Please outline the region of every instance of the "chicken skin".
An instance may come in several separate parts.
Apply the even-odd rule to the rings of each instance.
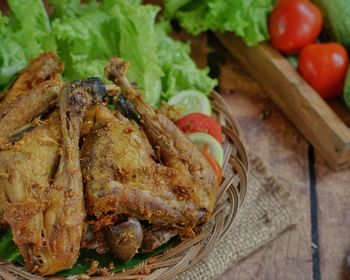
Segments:
[[[79,150],[80,128],[86,110],[93,101],[100,102],[105,92],[101,79],[87,79],[80,82],[73,82],[60,94],[59,107],[59,113],[53,113],[46,122],[37,126],[30,132],[24,135],[22,139],[14,144],[13,148],[0,152],[0,181],[1,197],[5,218],[11,228],[14,239],[22,255],[29,270],[44,275],[50,275],[73,266],[78,257],[82,238],[85,215],[84,199],[82,177],[80,166],[80,154]]]
[[[133,240],[141,234],[130,223],[126,226],[124,219],[132,217],[143,223],[147,224],[151,229],[145,231],[147,238],[144,242],[134,243],[140,244],[140,248],[128,248],[127,258],[115,249],[126,246],[120,238],[116,237],[117,246],[110,246],[119,259],[123,260],[127,259],[139,250],[149,251],[163,244],[177,233],[184,235],[192,235],[194,228],[205,223],[213,211],[217,195],[217,186],[214,173],[208,162],[184,134],[166,117],[149,106],[127,81],[124,75],[126,65],[119,58],[111,59],[106,68],[106,76],[121,87],[121,95],[117,98],[116,105],[118,111],[114,114],[104,106],[98,107],[95,112],[94,123],[82,147],[82,169],[85,186],[86,211],[93,220],[97,231],[105,228],[108,232],[118,224],[124,225],[112,231],[118,232],[120,236],[126,235]],[[155,239],[150,237],[152,232],[156,233]]]
[[[50,105],[56,101],[59,93],[63,84],[60,80],[60,75],[63,70],[63,66],[58,60],[57,56],[53,53],[49,52],[41,55],[37,58],[31,61],[27,67],[18,75],[18,77],[12,86],[5,94],[0,104],[0,137],[7,137],[16,130],[26,125],[31,121],[46,111]]]
[[[12,231],[15,243],[17,244],[25,261],[32,270],[41,263],[39,256],[34,253],[39,251],[46,246],[42,236],[46,236],[44,225],[44,211],[48,207],[49,203],[45,196],[50,186],[58,164],[61,144],[61,137],[59,117],[57,113],[53,113],[46,121],[41,123],[30,132],[24,135],[22,139],[14,144],[9,150],[0,152],[0,196],[1,202],[0,206],[5,214],[5,218]]]
[[[22,71],[0,105],[0,223],[8,224],[28,270],[43,275],[52,275],[59,271],[71,268],[76,262],[81,247],[96,249],[98,253],[113,252],[118,259],[124,262],[129,260],[138,252],[150,252],[178,234],[183,237],[192,236],[196,228],[207,222],[214,209],[218,189],[216,177],[209,163],[200,152],[172,121],[146,103],[142,97],[128,81],[125,76],[127,64],[119,58],[112,58],[106,65],[106,75],[115,85],[109,87],[108,93],[101,79],[89,78],[67,84],[60,80],[62,66],[53,53],[46,53],[31,62],[26,70]],[[117,110],[110,110],[105,103],[112,103]],[[41,119],[31,126],[31,122],[40,115]]]
[[[119,58],[113,58],[107,63],[106,70],[106,76],[117,85],[120,86],[123,93],[129,101],[133,104],[136,111],[140,116],[139,124],[142,128],[147,136],[152,147],[155,147],[160,161],[167,169],[175,173],[176,178],[168,187],[176,197],[177,203],[185,203],[187,210],[191,211],[191,214],[185,214],[185,222],[179,220],[177,224],[182,225],[187,224],[192,226],[205,223],[212,212],[216,201],[217,193],[217,185],[214,173],[210,165],[200,152],[186,136],[177,127],[174,123],[161,113],[153,109],[131,85],[126,78],[125,73],[127,69],[127,64]]]
[[[213,207],[209,197],[200,189],[197,193],[196,187],[197,181],[192,175],[179,177],[177,170],[171,166],[167,160],[164,164],[159,164],[155,158],[155,152],[152,148],[144,131],[138,124],[126,118],[119,113],[114,114],[105,107],[101,107],[96,110],[95,123],[82,148],[82,167],[85,184],[86,205],[88,214],[100,219],[107,215],[117,216],[126,215],[158,225],[179,225],[192,227],[205,222]],[[215,178],[209,166],[208,172],[213,178],[213,197],[215,194]],[[164,147],[156,145],[159,149]]]
[[[11,138],[19,133],[33,126],[29,123],[47,111],[50,106],[57,101],[58,95],[62,88],[63,84],[60,79],[61,72],[63,71],[63,64],[58,59],[55,53],[47,52],[32,60],[29,64],[23,71],[19,73],[11,88],[3,94],[0,104],[0,150],[4,150],[9,147]],[[0,224],[6,224],[3,213],[0,206]]]

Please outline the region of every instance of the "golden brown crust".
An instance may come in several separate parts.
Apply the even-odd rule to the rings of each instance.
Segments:
[[[162,158],[164,165],[157,163],[148,139],[144,131],[133,121],[127,119],[119,114],[113,115],[107,108],[101,107],[96,111],[95,123],[82,148],[82,168],[85,185],[85,191],[86,205],[88,213],[100,219],[107,215],[127,215],[159,225],[176,225],[186,227],[193,227],[206,221],[213,208],[211,204],[215,204],[215,196],[210,197],[200,189],[204,188],[195,177],[188,172],[184,173],[177,168],[178,164],[173,164],[170,159]],[[176,142],[181,141],[185,136],[177,132],[172,126],[170,132],[156,135],[160,140],[152,147],[166,148],[160,142],[174,142],[174,135],[179,138]],[[180,156],[186,158],[191,154],[198,155],[193,149],[197,149],[191,144],[191,150],[181,154],[177,154],[173,162],[181,161]],[[210,166],[208,176],[213,176]],[[166,152],[160,152],[164,158]],[[212,188],[216,188],[214,176],[214,182]],[[197,159],[200,163],[202,158]]]
[[[0,153],[0,197],[1,201],[0,205],[4,208],[5,217],[11,228],[15,241],[19,248],[22,255],[27,263],[32,259],[27,251],[46,246],[41,239],[43,231],[43,210],[47,207],[48,202],[45,196],[50,186],[59,158],[61,136],[59,128],[59,118],[57,113],[53,113],[46,122],[43,122],[26,135],[19,141],[14,144],[11,149]],[[27,244],[31,244],[32,248]]]
[[[24,95],[30,90],[34,88],[44,82],[50,80],[59,80],[61,74],[63,70],[63,65],[58,59],[56,54],[52,52],[47,52],[42,54],[36,58],[31,60],[28,65],[24,70],[19,73],[17,78],[14,82],[12,86],[6,93],[1,101],[0,108],[0,112],[10,104],[20,95]]]
[[[59,94],[62,90],[65,83],[54,80],[50,81],[47,81],[34,88],[30,90],[25,94],[17,96],[12,103],[8,104],[7,107],[0,111],[0,136],[5,138],[9,136],[16,130],[24,126],[42,114],[48,111],[48,110],[56,101]]]
[[[63,84],[60,79],[60,75],[63,70],[63,64],[59,62],[56,54],[52,52],[44,53],[38,57],[30,61],[29,65],[24,70],[18,74],[18,77],[10,89],[6,92],[1,100],[0,107],[0,138],[6,138],[7,137],[16,130],[26,125],[40,115],[47,111],[50,106],[56,101],[59,93]]]

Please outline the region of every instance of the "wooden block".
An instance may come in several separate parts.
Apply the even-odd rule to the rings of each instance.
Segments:
[[[253,47],[247,47],[242,40],[231,34],[217,34],[218,37],[232,54],[253,76],[261,85],[265,91],[270,97],[288,117],[293,123],[314,146],[326,160],[332,168],[337,169],[348,166],[350,166],[350,130],[340,118],[330,108],[327,104],[298,74],[281,54],[266,43],[260,44]]]

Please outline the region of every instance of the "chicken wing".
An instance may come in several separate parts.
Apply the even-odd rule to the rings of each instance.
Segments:
[[[0,154],[2,175],[0,183],[4,190],[3,195],[5,217],[11,228],[14,238],[29,270],[44,275],[53,274],[61,270],[71,268],[74,264],[78,256],[83,232],[83,224],[85,216],[82,177],[80,167],[79,143],[81,122],[88,107],[92,101],[101,102],[102,97],[106,95],[102,80],[93,78],[70,84],[65,92],[60,94],[59,107],[59,114],[51,124],[55,126],[55,137],[42,132],[51,144],[55,143],[56,150],[52,150],[55,160],[42,154],[50,150],[50,146],[45,148],[37,139],[41,139],[39,133],[41,126],[37,127],[31,132],[25,135],[22,140],[14,144],[23,148],[19,151],[11,150],[5,151]],[[6,153],[12,153],[12,157],[21,156],[18,160],[19,166],[13,166],[18,162],[6,157]],[[37,167],[33,167],[33,158],[37,161],[44,161]],[[21,145],[27,146],[32,145],[31,150],[24,149]]]
[[[11,88],[6,92],[0,105],[0,112],[5,108],[7,108],[10,104],[16,100],[18,96],[22,95],[26,95],[29,91],[45,81],[52,80],[59,80],[60,75],[63,70],[63,65],[58,59],[56,54],[52,52],[48,52],[42,54],[36,58],[30,61],[29,65],[21,72],[19,73],[17,78],[14,82]]]
[[[60,74],[63,70],[63,66],[58,60],[56,54],[49,52],[51,53],[44,53],[37,58],[31,61],[29,65],[19,74],[17,79],[5,95],[0,104],[0,137],[7,137],[16,130],[24,126],[38,116],[47,111],[48,107],[57,100],[57,96],[60,91],[63,84],[60,80]]]
[[[17,98],[5,108],[2,109],[0,113],[0,139],[1,137],[5,138],[9,136],[18,129],[22,127],[30,122],[35,118],[47,111],[50,106],[56,101],[59,93],[62,89],[64,85],[64,82],[60,82],[53,80],[55,81],[46,81],[38,86],[30,90],[25,94],[17,96]]]
[[[45,246],[42,236],[45,232],[43,227],[44,221],[43,211],[48,207],[49,203],[45,195],[51,184],[59,159],[59,155],[61,143],[61,135],[59,127],[59,117],[57,113],[53,113],[46,121],[41,123],[19,141],[14,144],[9,150],[0,152],[0,197],[1,201],[0,206],[4,212],[6,220],[10,226],[13,234],[15,243],[17,244],[26,263],[33,262],[32,268],[40,265],[39,259],[34,256],[32,261],[30,256],[40,248]]]

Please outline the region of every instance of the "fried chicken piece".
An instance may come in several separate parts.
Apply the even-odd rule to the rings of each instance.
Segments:
[[[113,115],[108,109],[102,106],[98,107],[95,113],[94,124],[82,147],[82,169],[85,186],[86,209],[89,215],[97,220],[107,222],[101,226],[109,227],[115,220],[104,217],[132,217],[142,221],[146,221],[159,229],[164,228],[170,231],[159,232],[159,240],[146,240],[144,245],[149,248],[161,245],[169,238],[175,234],[173,230],[183,235],[190,233],[193,228],[206,222],[213,211],[216,200],[217,190],[215,176],[208,162],[180,130],[167,118],[144,102],[142,98],[127,82],[124,76],[125,65],[118,59],[112,59],[107,66],[107,76],[122,88],[122,94],[117,101],[117,107],[123,114],[117,112]]]
[[[213,210],[216,201],[217,193],[217,185],[213,171],[208,162],[186,136],[177,128],[175,124],[162,114],[154,109],[144,101],[142,97],[131,85],[125,77],[125,73],[127,68],[127,64],[119,58],[113,58],[107,63],[106,70],[106,76],[113,82],[120,87],[127,98],[134,106],[136,110],[141,116],[140,125],[145,132],[152,146],[157,148],[162,163],[167,167],[174,172],[177,180],[167,187],[176,195],[177,199],[176,203],[184,202],[187,209],[193,211],[193,222],[188,214],[184,216],[186,220],[185,224],[200,224],[206,222]],[[192,206],[192,209],[187,207]]]
[[[58,95],[61,91],[65,83],[54,80],[51,81],[46,81],[38,86],[30,90],[25,94],[17,96],[15,100],[0,111],[0,138],[7,138],[18,129],[24,126],[45,112],[47,112],[49,108],[57,99]]]
[[[14,82],[12,86],[6,93],[0,105],[0,112],[5,108],[6,108],[17,99],[18,96],[22,95],[26,95],[29,91],[45,81],[52,80],[59,80],[60,75],[63,70],[63,64],[58,60],[57,55],[53,52],[48,52],[42,54],[36,58],[30,61],[28,66],[24,70],[19,73],[17,78]]]
[[[60,94],[59,107],[59,117],[55,121],[56,127],[55,131],[59,134],[58,138],[49,137],[58,147],[55,153],[58,159],[54,162],[49,160],[37,170],[33,169],[32,173],[18,173],[18,170],[14,169],[11,160],[5,161],[0,170],[5,170],[4,183],[0,182],[0,186],[5,185],[5,191],[3,197],[5,201],[5,216],[11,228],[15,241],[19,248],[28,269],[33,272],[37,272],[42,275],[50,275],[73,266],[77,259],[79,253],[85,215],[82,179],[80,164],[79,143],[81,122],[88,107],[92,101],[101,102],[102,98],[106,93],[101,80],[93,78],[70,84],[65,92]],[[31,151],[36,161],[44,161],[45,155],[38,153],[49,148],[41,147],[39,142]],[[22,157],[19,161],[23,168],[32,168],[32,157],[28,158],[25,150]],[[36,143],[35,139],[41,139],[33,133],[39,129],[37,128],[25,135],[19,143],[28,138]],[[50,177],[43,183],[44,175]],[[54,171],[43,173],[49,168]]]
[[[51,275],[61,270],[71,268],[76,261],[79,254],[80,246],[83,230],[83,223],[85,216],[82,179],[79,158],[79,139],[81,122],[89,103],[89,98],[87,90],[78,84],[70,84],[65,94],[62,94],[59,104],[60,120],[60,127],[62,134],[62,153],[56,174],[53,183],[46,196],[50,204],[44,211],[44,225],[47,248],[40,248],[36,254],[39,254],[42,262],[38,269],[39,273],[43,275]],[[26,263],[28,267],[34,265],[31,261]]]
[[[166,228],[164,229],[160,228],[150,228],[152,229],[144,230],[144,234],[141,247],[141,251],[145,253],[148,252],[152,252],[152,251],[168,242],[171,238],[175,237],[179,233],[174,229],[170,229],[170,230]]]
[[[63,70],[63,64],[59,62],[56,54],[52,52],[47,52],[32,60],[29,64],[23,71],[19,73],[17,78],[10,89],[6,93],[1,94],[0,111],[0,150],[5,150],[12,147],[11,141],[13,137],[17,138],[18,134],[28,131],[36,125],[28,124],[37,117],[48,110],[52,103],[55,102],[63,84],[60,80],[60,75]],[[3,213],[0,207],[0,225],[6,223]]]
[[[63,69],[63,64],[59,62],[56,54],[50,52],[43,54],[31,61],[27,67],[19,74],[17,79],[9,90],[5,94],[0,104],[0,138],[6,138],[18,129],[24,126],[40,115],[47,111],[51,104],[55,102],[63,84],[60,79],[60,75]]]
[[[45,195],[50,186],[58,164],[61,138],[59,126],[59,117],[57,113],[53,113],[47,121],[41,123],[19,141],[14,144],[9,150],[0,152],[0,206],[5,213],[6,220],[10,226],[14,237],[14,241],[18,246],[22,255],[28,264],[33,253],[39,248],[46,246],[41,236],[45,235],[43,211],[48,207],[49,203]],[[39,259],[33,256],[33,266],[40,265]]]
[[[144,131],[134,122],[124,117],[119,112],[114,115],[105,107],[99,107],[95,116],[95,123],[82,148],[82,167],[85,184],[86,207],[89,214],[101,219],[106,215],[119,215],[126,214],[156,224],[174,224],[195,226],[198,222],[204,223],[208,214],[204,204],[197,208],[193,200],[197,194],[193,193],[193,197],[189,197],[190,194],[180,190],[187,184],[194,188],[195,181],[191,178],[182,178],[177,174],[175,169],[159,164],[155,161],[155,154]],[[199,197],[198,201],[206,198]]]

